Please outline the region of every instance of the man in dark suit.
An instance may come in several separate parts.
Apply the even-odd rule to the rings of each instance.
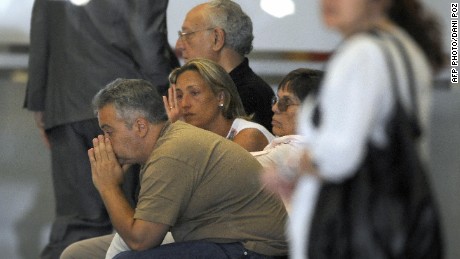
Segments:
[[[177,61],[167,42],[166,19],[167,0],[102,0],[92,1],[83,6],[76,6],[67,1],[36,0],[33,8],[30,40],[29,79],[24,106],[35,114],[37,125],[51,151],[53,181],[56,204],[56,217],[53,224],[49,243],[41,254],[42,258],[58,258],[64,248],[75,241],[112,232],[112,225],[99,195],[92,182],[90,166],[86,152],[92,145],[91,140],[101,132],[91,106],[92,97],[109,82],[119,77],[130,78],[142,78],[148,80],[162,92],[167,88],[167,77],[172,67],[177,66]]]

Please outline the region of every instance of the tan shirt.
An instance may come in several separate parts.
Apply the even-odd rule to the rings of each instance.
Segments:
[[[259,181],[260,164],[245,150],[238,145],[215,134],[179,121],[173,124],[168,124],[162,131],[149,160],[143,167],[141,173],[141,189],[135,214],[135,218],[170,225],[172,234],[176,242],[196,240],[206,240],[219,243],[240,242],[249,250],[266,255],[282,255],[287,254],[287,246],[284,233],[284,228],[287,217],[283,204],[279,199],[263,190]]]

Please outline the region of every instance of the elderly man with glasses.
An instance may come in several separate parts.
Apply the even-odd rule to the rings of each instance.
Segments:
[[[271,130],[271,118],[273,114],[271,110],[271,100],[274,95],[272,88],[249,68],[249,60],[245,57],[252,49],[252,42],[254,37],[252,33],[252,21],[236,2],[225,0],[214,0],[196,6],[189,11],[186,16],[181,29],[178,33],[179,37],[176,44],[176,49],[180,51],[185,61],[195,58],[204,58],[212,60],[220,65],[229,73],[237,88],[247,115],[253,115],[252,120]]]

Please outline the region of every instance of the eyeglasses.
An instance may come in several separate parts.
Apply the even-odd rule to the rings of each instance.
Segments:
[[[285,96],[278,98],[278,96],[273,96],[272,101],[272,105],[273,107],[276,103],[278,107],[278,110],[281,112],[285,112],[288,108],[290,106],[294,106],[301,105],[298,103],[293,103],[293,102],[289,97]]]
[[[194,31],[188,32],[186,32],[178,31],[178,36],[180,40],[181,38],[181,40],[185,37],[193,34],[198,32],[210,30],[212,30],[216,27],[211,27],[213,28],[208,28]]]

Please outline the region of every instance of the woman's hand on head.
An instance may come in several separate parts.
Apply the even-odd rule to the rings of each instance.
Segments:
[[[175,84],[172,84],[170,88],[168,90],[168,96],[163,96],[164,107],[166,111],[169,121],[173,123],[174,122],[178,120],[182,119],[182,114],[177,101]]]

